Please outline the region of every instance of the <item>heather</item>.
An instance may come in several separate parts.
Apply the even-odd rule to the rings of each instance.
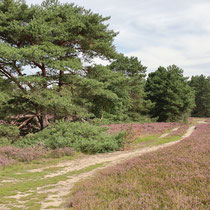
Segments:
[[[146,123],[142,124],[138,123],[126,124],[114,124],[107,126],[102,126],[92,125],[88,123],[75,123],[63,121],[59,121],[59,122],[52,124],[40,132],[34,134],[30,134],[24,137],[15,140],[13,145],[11,139],[11,134],[9,139],[5,137],[0,139],[0,156],[0,165],[6,165],[13,164],[17,162],[29,162],[41,158],[54,157],[71,156],[73,150],[75,151],[87,153],[101,153],[124,149],[130,147],[130,143],[139,138],[138,142],[143,141],[144,136],[149,136],[150,138],[155,134],[156,136],[173,128],[180,124],[176,123]],[[7,133],[14,127],[8,127],[7,129],[1,131]],[[145,143],[151,139],[144,139]]]
[[[53,150],[44,148],[39,146],[33,147],[28,147],[20,148],[13,146],[9,145],[11,146],[6,146],[0,147],[0,166],[5,166],[13,164],[20,162],[26,162],[28,163],[34,160],[45,158],[58,158],[64,156],[73,156],[73,150],[70,148],[60,148]]]
[[[169,122],[168,123],[162,122],[160,123],[136,123],[120,124],[116,124],[104,125],[104,127],[108,127],[108,132],[112,134],[113,133],[115,133],[120,132],[126,130],[129,136],[136,137],[136,138],[142,136],[148,135],[161,134],[168,131],[177,126],[181,124],[177,123],[173,123]]]
[[[196,126],[196,129],[190,137],[173,146],[162,149],[156,152],[149,153],[105,170],[99,174],[92,180],[87,181],[75,188],[70,204],[75,209],[208,209],[208,185],[210,164],[209,160],[210,144],[209,146],[210,124],[201,124]]]
[[[178,129],[171,132],[170,133],[168,136],[168,137],[173,136],[180,136],[184,135],[186,131],[189,127],[189,125],[181,125],[181,126],[177,128]]]

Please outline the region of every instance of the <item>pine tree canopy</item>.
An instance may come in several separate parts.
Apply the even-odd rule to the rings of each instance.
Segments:
[[[153,117],[158,117],[158,121],[169,121],[186,120],[190,114],[194,105],[194,92],[188,84],[187,79],[183,75],[183,70],[174,65],[167,67],[167,69],[163,67],[159,67],[156,71],[149,74],[146,84],[145,89],[148,97],[151,101],[155,103],[155,106],[151,109],[151,113]]]
[[[110,18],[108,17],[103,17],[90,11],[72,4],[62,4],[55,0],[46,0],[40,5],[36,5],[28,6],[24,1],[18,0],[0,0],[0,72],[3,77],[7,78],[8,82],[16,85],[15,93],[11,93],[13,108],[9,111],[10,108],[5,106],[3,111],[9,115],[16,113],[26,113],[34,115],[38,118],[42,128],[46,127],[47,123],[46,114],[64,115],[71,114],[77,116],[85,116],[87,112],[87,106],[76,98],[77,94],[76,88],[79,82],[81,86],[85,86],[89,80],[83,77],[86,75],[86,70],[83,65],[84,61],[91,62],[96,56],[105,59],[110,59],[116,56],[115,48],[113,45],[113,40],[117,33],[108,29],[108,25],[104,23]]]
[[[193,116],[204,117],[210,117],[210,76],[206,77],[203,75],[199,75],[201,76],[192,76],[190,83],[189,83],[192,88],[194,88],[195,92],[195,102],[196,106],[193,110],[192,114]]]

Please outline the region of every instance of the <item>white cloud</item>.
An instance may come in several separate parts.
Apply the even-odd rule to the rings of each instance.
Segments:
[[[165,66],[175,64],[184,69],[186,75],[190,76],[194,74],[201,74],[210,75],[210,0],[150,0],[95,0],[73,0],[76,4],[92,10],[105,16],[111,16],[110,24],[110,28],[121,33],[115,38],[115,44],[118,51],[127,55],[138,56],[144,65],[148,66],[148,71],[152,71],[158,68],[159,65]],[[41,0],[26,0],[27,3],[41,3]],[[72,3],[72,1],[66,0],[60,0],[60,2],[65,2]]]

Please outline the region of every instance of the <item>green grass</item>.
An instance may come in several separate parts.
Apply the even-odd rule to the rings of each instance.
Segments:
[[[0,169],[0,182],[4,180],[9,178],[16,179],[25,179],[35,176],[33,177],[40,176],[46,174],[51,171],[52,172],[53,172],[62,168],[60,167],[51,167],[63,161],[63,162],[76,159],[82,156],[81,153],[74,153],[76,154],[72,157],[67,156],[59,158],[53,158],[45,159],[35,160],[30,163],[19,163],[16,165],[10,165],[5,167],[1,166]],[[38,173],[28,173],[27,171],[34,169],[37,169],[44,168],[47,167],[42,174]]]
[[[134,143],[135,144],[147,142],[158,138],[160,135],[154,135],[150,136],[144,136],[135,140]]]
[[[104,164],[97,164],[89,166],[83,169],[79,170],[72,171],[65,174],[53,177],[47,178],[43,178],[43,176],[48,174],[51,172],[55,172],[61,169],[61,167],[55,167],[42,170],[44,171],[32,173],[26,171],[32,166],[30,165],[25,166],[21,165],[17,166],[12,166],[0,171],[1,173],[1,178],[15,178],[14,182],[9,183],[5,183],[1,186],[0,195],[0,204],[17,205],[21,205],[20,201],[25,203],[23,204],[29,209],[40,209],[40,202],[47,197],[48,193],[37,193],[36,190],[39,186],[40,187],[48,186],[43,189],[49,189],[53,187],[48,185],[53,185],[58,183],[58,182],[67,180],[70,176],[77,175],[91,171],[95,169],[104,165]],[[28,192],[29,190],[30,194],[26,196],[20,197],[19,202],[14,198],[8,196],[13,196],[19,193],[25,194],[24,193]]]
[[[176,141],[181,139],[181,136],[167,136],[163,138],[159,138],[160,135],[154,135],[150,136],[144,136],[134,141],[133,145],[144,145],[145,147],[144,143],[146,143],[146,146],[155,146],[171,142]]]
[[[46,185],[50,185],[58,183],[59,181],[63,181],[67,180],[69,176],[76,175],[83,173],[88,172],[96,168],[103,166],[103,164],[94,164],[96,165],[92,165],[80,170],[72,171],[63,175],[60,175],[53,177],[42,179],[43,175],[49,174],[45,171],[34,173],[27,173],[19,176],[20,181],[16,183],[6,183],[1,186],[0,197],[0,198],[4,196],[14,195],[17,194],[17,190],[19,192],[25,192],[30,190],[34,190],[38,187],[42,187]]]
[[[152,142],[152,145],[155,146],[167,143],[177,141],[181,139],[181,136],[172,136],[170,137],[161,138],[154,140],[156,141]]]

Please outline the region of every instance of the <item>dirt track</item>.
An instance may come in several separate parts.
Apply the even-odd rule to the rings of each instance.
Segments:
[[[103,164],[103,165],[92,170],[78,174],[68,176],[67,180],[63,181],[59,181],[57,184],[51,185],[45,185],[47,186],[37,188],[36,191],[38,193],[46,193],[48,198],[43,199],[41,203],[41,209],[57,209],[58,207],[61,209],[65,209],[63,204],[65,196],[69,194],[74,185],[84,179],[92,177],[96,172],[107,167],[112,166],[127,160],[141,155],[150,152],[176,144],[192,134],[196,126],[191,126],[179,141],[167,143],[161,145],[137,149],[128,151],[121,151],[105,154],[100,154],[88,156],[88,155],[83,157],[79,159],[57,164],[56,166],[54,165],[53,167],[62,167],[61,169],[54,172],[49,173],[42,178],[45,179],[55,177],[76,171],[98,164]],[[32,192],[26,192],[25,195],[18,194],[12,197],[18,200]],[[28,171],[33,174],[33,173],[40,172],[47,168],[49,169],[51,167],[41,168]],[[9,209],[6,206],[0,206],[0,209],[2,210]],[[163,135],[159,138],[165,137],[167,135]],[[197,123],[206,123],[201,121]]]
[[[148,148],[138,149],[130,151],[124,151],[116,152],[108,154],[100,154],[92,156],[87,157],[80,160],[72,161],[63,165],[61,164],[56,165],[59,167],[65,167],[64,169],[56,173],[53,173],[46,176],[46,178],[49,177],[56,176],[67,173],[67,172],[84,168],[88,166],[100,163],[104,163],[109,162],[109,163],[102,167],[96,169],[89,172],[85,173],[75,176],[72,177],[66,181],[56,184],[54,189],[47,191],[49,193],[48,199],[51,200],[55,200],[52,202],[46,202],[48,203],[43,202],[42,205],[41,209],[44,209],[49,206],[59,206],[63,203],[62,197],[69,194],[74,184],[86,178],[88,178],[92,176],[98,171],[104,168],[115,165],[124,161],[141,155],[150,152],[158,150],[158,149],[170,146],[176,144],[191,135],[195,128],[195,126],[191,126],[179,141],[167,143],[162,145],[150,147]],[[56,195],[51,195],[49,194],[53,192],[56,192]],[[202,121],[201,121],[198,123],[206,123]],[[165,137],[167,135],[165,135],[161,137]]]

